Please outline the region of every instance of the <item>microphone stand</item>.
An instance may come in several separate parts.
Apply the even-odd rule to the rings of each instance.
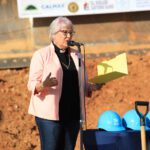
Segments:
[[[82,86],[82,72],[81,63],[81,59],[79,56],[79,84],[80,98],[80,150],[84,150],[83,139],[83,130],[87,129],[86,128],[86,123],[85,119],[86,121],[85,108],[85,88],[87,87],[84,87],[84,97],[81,96],[81,92],[83,87]],[[76,45],[80,54],[81,54],[81,48],[80,46],[82,45],[77,44],[79,45]],[[85,82],[86,84],[85,80],[86,82],[85,75],[85,62],[84,65],[84,86],[86,85]]]

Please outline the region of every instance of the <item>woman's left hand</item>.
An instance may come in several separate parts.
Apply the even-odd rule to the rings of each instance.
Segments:
[[[106,83],[97,84],[99,83],[94,84],[96,83],[91,83],[90,86],[90,90],[93,91],[100,90],[105,84]]]

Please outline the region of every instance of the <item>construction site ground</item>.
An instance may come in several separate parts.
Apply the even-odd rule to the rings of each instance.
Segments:
[[[40,143],[38,130],[35,124],[34,117],[28,114],[28,109],[30,94],[27,88],[27,84],[28,78],[29,68],[23,68],[19,69],[4,69],[0,70],[0,150],[40,150]],[[150,76],[150,51],[145,52],[147,53],[141,54],[140,53],[134,54],[127,54],[127,58],[128,70],[129,71],[128,75],[109,82],[104,85],[102,89],[94,92],[91,98],[86,98],[86,119],[87,129],[96,129],[98,119],[101,113],[107,110],[112,110],[117,112],[121,117],[129,110],[134,108],[134,102],[138,100],[146,101],[150,101],[150,86],[149,82]],[[111,58],[111,56],[104,56],[102,57],[87,59],[86,60],[87,71],[90,78],[94,77],[97,73],[96,65],[103,61]],[[78,137],[76,148],[76,150],[79,150],[79,139]]]

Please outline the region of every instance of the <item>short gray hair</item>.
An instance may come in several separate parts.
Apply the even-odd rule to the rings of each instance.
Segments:
[[[60,30],[63,25],[71,27],[73,31],[73,24],[71,20],[70,20],[66,17],[58,17],[52,21],[49,27],[49,37],[52,41],[53,37],[53,35]]]

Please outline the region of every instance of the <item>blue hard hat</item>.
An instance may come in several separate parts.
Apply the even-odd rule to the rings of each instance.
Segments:
[[[146,116],[146,123],[149,128],[150,128],[150,112],[148,112]]]
[[[115,112],[111,110],[109,110],[104,112],[101,114],[101,115],[98,120],[98,125],[96,126],[100,129],[102,129],[108,131],[122,131],[126,129],[122,126],[122,120],[120,116]]]
[[[133,110],[130,110],[124,114],[123,119],[123,124],[126,128],[134,130],[140,130],[140,125],[141,127],[140,122],[140,118],[135,109],[131,109]],[[148,130],[150,129],[147,125],[146,121],[145,120],[146,126],[145,124],[145,129]]]

